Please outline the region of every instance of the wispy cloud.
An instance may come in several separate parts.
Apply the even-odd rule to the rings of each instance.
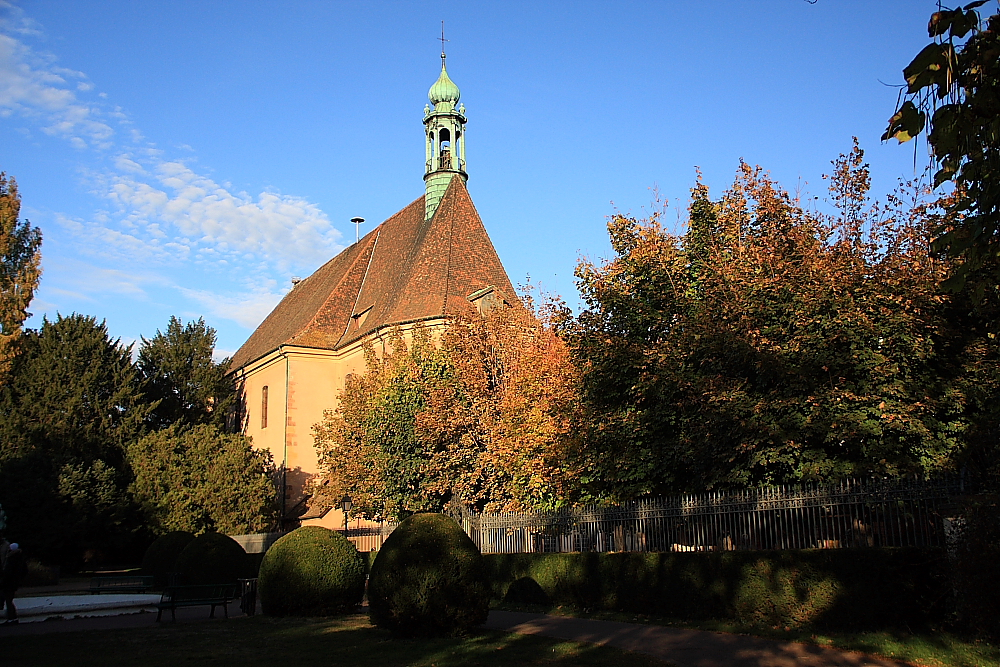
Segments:
[[[47,276],[50,280],[47,289],[50,294],[70,298],[77,301],[100,302],[112,296],[127,297],[137,300],[147,300],[149,287],[174,287],[172,281],[156,272],[136,270],[123,270],[98,266],[84,261],[62,259],[54,266],[49,265],[43,257],[43,267]]]
[[[81,175],[98,200],[93,213],[84,216],[55,213],[55,221],[74,238],[79,253],[114,262],[115,271],[146,272],[152,267],[224,270],[239,282],[276,285],[278,274],[308,270],[342,249],[340,233],[316,204],[298,196],[267,190],[254,195],[219,182],[194,168],[191,146],[182,145],[174,149],[186,154],[183,160],[168,157],[140,131],[122,109],[114,106],[84,73],[61,67],[54,56],[31,48],[29,41],[40,34],[42,28],[5,0],[0,0],[0,118],[23,124],[93,156],[89,161],[103,166],[85,168],[81,158]],[[192,284],[178,288],[184,296],[217,314],[247,327],[255,327],[282,295],[272,288],[251,289],[245,293],[217,293]]]
[[[256,292],[223,294],[219,294],[205,290],[181,289],[184,294],[201,305],[205,311],[213,315],[234,321],[248,328],[255,328],[281,299],[283,294],[264,290]]]
[[[340,235],[331,225],[327,215],[314,204],[302,198],[273,192],[264,192],[254,197],[244,192],[233,192],[210,178],[197,173],[184,163],[177,161],[153,161],[148,172],[131,157],[123,155],[116,160],[120,170],[111,180],[105,194],[131,229],[143,230],[153,239],[160,239],[165,230],[172,230],[181,257],[186,258],[199,249],[209,251],[200,256],[220,262],[244,259],[247,254],[263,259],[281,269],[321,262],[336,248]]]

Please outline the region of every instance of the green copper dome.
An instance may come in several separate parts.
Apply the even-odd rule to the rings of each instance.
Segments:
[[[442,67],[440,76],[430,89],[428,95],[430,102],[436,106],[441,103],[449,103],[453,106],[460,100],[460,92],[458,87],[449,77],[445,67],[445,60],[442,55]]]

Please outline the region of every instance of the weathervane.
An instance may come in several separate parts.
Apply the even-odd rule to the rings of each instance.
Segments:
[[[442,44],[442,50],[441,55],[442,59],[446,59],[445,48],[445,42],[450,41],[450,40],[445,39],[444,25],[444,21],[442,19],[441,24],[441,36],[439,40]]]

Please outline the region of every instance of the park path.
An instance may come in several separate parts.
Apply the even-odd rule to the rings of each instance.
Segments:
[[[649,655],[682,667],[909,667],[903,663],[820,646],[737,635],[661,626],[575,618],[532,613],[491,611],[485,627],[522,634],[536,634],[561,639],[610,646]],[[86,631],[100,631],[157,626],[155,615],[147,613],[132,614],[29,623],[14,626],[0,627],[0,637]],[[177,623],[226,622],[220,618],[210,620],[202,608],[178,609]],[[244,618],[238,611],[232,620]]]
[[[536,634],[561,639],[609,646],[649,655],[682,667],[902,667],[908,664],[841,650],[796,642],[779,641],[747,636],[660,626],[575,618],[534,613],[491,611],[485,627],[523,634]]]

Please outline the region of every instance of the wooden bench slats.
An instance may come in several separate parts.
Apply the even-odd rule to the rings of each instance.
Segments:
[[[154,577],[137,575],[135,576],[100,576],[91,578],[90,592],[94,593],[111,592],[132,591],[142,593],[146,592],[152,588],[154,584]]]
[[[218,605],[223,607],[225,616],[228,620],[228,604],[239,597],[239,586],[230,584],[208,584],[200,585],[173,586],[165,589],[157,606],[158,612],[156,620],[160,622],[163,610],[169,609],[172,615],[172,619],[176,621],[176,610],[179,607],[211,605],[210,618],[214,618],[215,609]]]

